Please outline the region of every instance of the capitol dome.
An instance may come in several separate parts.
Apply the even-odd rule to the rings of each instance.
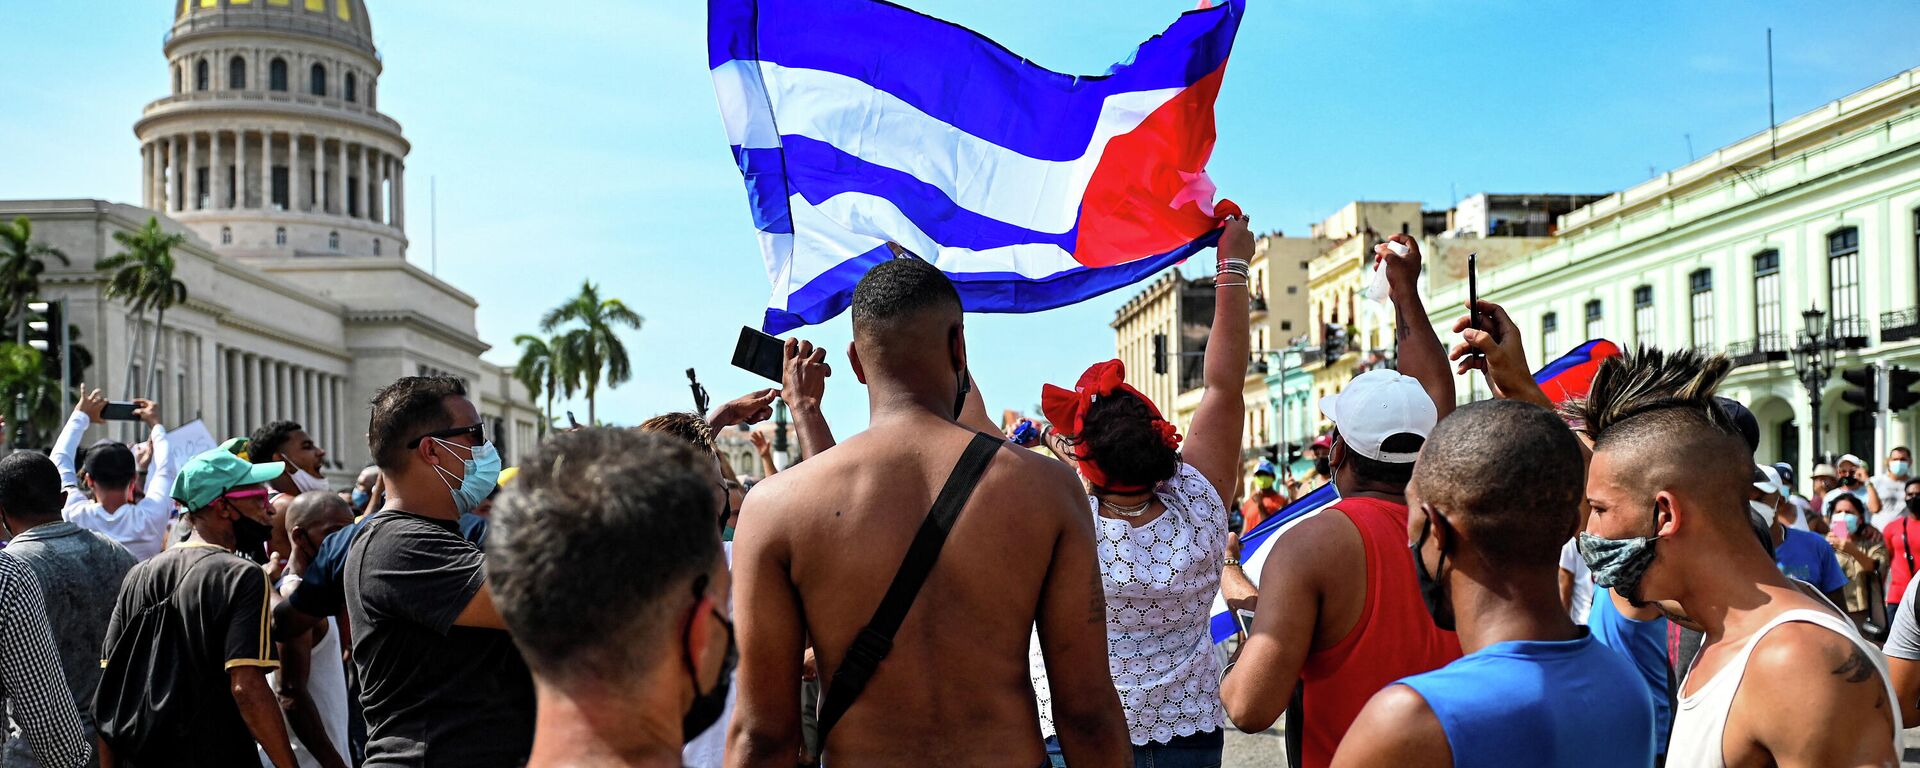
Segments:
[[[405,160],[411,148],[396,120],[379,110],[379,81],[385,68],[376,48],[364,0],[169,0],[175,18],[164,44],[171,92],[148,105],[133,128],[142,143],[145,205],[183,223],[226,256],[266,260],[311,256],[404,258],[408,242],[405,232]]]
[[[318,36],[357,47],[371,54],[374,50],[372,32],[363,0],[179,0],[174,5],[175,20],[170,37],[213,31],[242,29]]]

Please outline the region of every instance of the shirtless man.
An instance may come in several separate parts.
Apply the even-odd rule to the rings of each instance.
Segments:
[[[733,596],[739,643],[738,702],[729,734],[728,765],[791,767],[802,748],[799,703],[803,653],[811,641],[827,692],[854,638],[872,616],[929,509],[976,430],[954,422],[968,373],[959,297],[944,274],[918,259],[898,259],[873,267],[853,295],[851,369],[869,389],[870,429],[762,483],[748,497],[737,535]],[[1026,658],[1035,623],[1054,692],[1056,725],[1067,759],[1076,766],[1127,765],[1130,739],[1107,661],[1105,607],[1090,515],[1079,482],[1064,464],[1031,451],[1001,447],[957,519],[929,577],[866,688],[821,747],[835,768],[875,765],[1009,766],[1047,763]]]
[[[1711,392],[1728,370],[1723,358],[1700,365],[1697,357],[1641,355],[1638,361],[1607,361],[1583,406],[1574,415],[1594,441],[1586,497],[1592,510],[1580,547],[1598,582],[1637,604],[1670,600],[1683,615],[1674,620],[1703,627],[1705,642],[1680,688],[1668,754],[1669,764],[1713,768],[1724,766],[1880,766],[1897,764],[1901,756],[1900,721],[1879,655],[1833,607],[1797,588],[1755,542],[1745,503],[1751,483],[1751,452]]]

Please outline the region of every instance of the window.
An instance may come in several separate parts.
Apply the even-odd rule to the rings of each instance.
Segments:
[[[227,86],[232,90],[244,89],[246,85],[246,62],[241,56],[233,56],[229,62],[229,74]]]
[[[1296,295],[1298,292],[1298,285],[1289,285],[1287,288],[1287,295]]]
[[[1859,320],[1861,313],[1859,290],[1859,237],[1857,228],[1847,227],[1829,235],[1829,260],[1830,316],[1837,321]],[[1835,335],[1844,336],[1857,334],[1845,332],[1848,329],[1836,329]]]
[[[204,59],[197,62],[195,68],[195,89],[198,91],[205,91],[209,89],[210,85],[210,69],[208,63]]]
[[[271,204],[278,210],[286,210],[289,206],[288,195],[290,187],[289,169],[281,164],[272,167],[271,178]]]
[[[288,66],[285,60],[281,58],[275,58],[269,64],[269,90],[284,92],[288,90]]]
[[[350,72],[345,75],[344,80],[344,99],[349,102],[356,101],[357,80],[356,75]]]
[[[326,83],[327,73],[323,65],[317,63],[311,66],[310,75],[310,94],[317,96],[327,96],[327,91]]]
[[[373,254],[377,256],[381,254],[381,242],[379,238],[374,238],[372,242]]]
[[[223,226],[220,231],[220,241],[222,245],[232,244],[232,231],[230,227],[225,227]]]
[[[1587,301],[1584,308],[1585,318],[1585,337],[1589,340],[1604,338],[1603,317],[1603,303],[1596,299]]]
[[[1280,324],[1280,330],[1284,331],[1288,331],[1292,330],[1293,325],[1290,320],[1282,320]]]
[[[1654,313],[1652,285],[1644,285],[1635,288],[1633,294],[1635,337],[1635,345],[1642,347],[1656,347],[1657,329]]]
[[[337,231],[329,232],[328,243],[329,250],[338,251],[340,247],[340,239]]]
[[[287,230],[283,227],[277,227],[275,233],[275,245],[279,246],[283,246],[287,244]]]
[[[1782,326],[1779,252],[1770,250],[1754,255],[1754,292],[1756,348],[1761,351],[1777,351],[1786,349],[1781,333]]]
[[[1714,344],[1713,329],[1713,294],[1711,269],[1701,269],[1690,274],[1689,281],[1691,324],[1690,345],[1698,349],[1712,349]]]
[[[1561,348],[1559,343],[1557,313],[1549,312],[1542,316],[1542,355],[1557,357]]]

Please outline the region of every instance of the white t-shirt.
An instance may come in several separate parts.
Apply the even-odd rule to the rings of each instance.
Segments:
[[[1227,723],[1219,698],[1220,662],[1214,651],[1209,624],[1214,599],[1218,593],[1228,527],[1227,511],[1213,485],[1196,469],[1182,462],[1176,475],[1155,490],[1167,511],[1143,526],[1098,515],[1098,501],[1089,496],[1089,514],[1094,516],[1107,613],[1109,664],[1126,717],[1132,744],[1143,745],[1220,729]],[[1030,643],[1030,673],[1036,691],[1043,735],[1054,736],[1051,695],[1036,631]]]
[[[1910,481],[1893,478],[1883,473],[1870,478],[1871,487],[1880,500],[1882,510],[1872,516],[1872,521],[1876,528],[1883,528],[1888,524],[1898,519],[1905,512],[1905,485]]]
[[[74,461],[76,450],[82,435],[91,423],[88,415],[75,411],[67,422],[54,447],[51,457],[58,469],[67,495],[62,515],[65,520],[108,537],[126,548],[140,561],[152,558],[165,548],[167,528],[176,505],[170,494],[175,472],[170,458],[166,430],[157,424],[151,428],[150,437],[154,447],[149,466],[148,481],[141,499],[110,511],[81,492]]]
[[[350,762],[352,757],[348,741],[348,695],[341,640],[337,619],[328,618],[326,634],[312,647],[306,688],[336,753]],[[320,768],[321,764],[311,753],[298,735],[294,733],[290,721],[286,730],[298,764],[302,768]],[[279,671],[268,673],[269,686],[276,688]],[[271,765],[262,748],[260,754],[263,765]]]
[[[1585,625],[1592,602],[1594,587],[1590,571],[1577,547],[1577,539],[1570,539],[1563,546],[1560,558],[1560,570],[1571,574],[1573,582],[1572,602],[1568,610],[1569,616],[1576,624]]]

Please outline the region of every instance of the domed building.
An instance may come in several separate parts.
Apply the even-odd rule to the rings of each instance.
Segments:
[[[168,0],[173,23],[163,45],[171,92],[146,105],[132,128],[140,143],[141,206],[92,199],[0,201],[0,217],[32,219],[36,237],[64,250],[72,265],[48,264],[42,292],[67,302],[68,315],[94,359],[87,381],[107,385],[109,398],[149,397],[159,400],[169,425],[200,418],[216,438],[245,434],[271,420],[302,422],[328,452],[336,486],[370,461],[365,437],[370,396],[402,375],[444,374],[463,378],[509,465],[533,445],[541,416],[527,394],[502,368],[479,359],[490,347],[476,335],[476,300],[406,260],[406,157],[411,148],[398,121],[379,110],[383,67],[364,0]],[[155,316],[133,317],[124,302],[104,297],[105,276],[94,265],[122,250],[112,234],[139,229],[151,216],[189,241],[175,250],[176,276],[188,286],[189,300],[169,310],[157,350],[147,349]],[[131,362],[136,382],[147,382],[151,356],[157,391],[122,392]],[[130,427],[117,425],[109,436],[133,439]]]

